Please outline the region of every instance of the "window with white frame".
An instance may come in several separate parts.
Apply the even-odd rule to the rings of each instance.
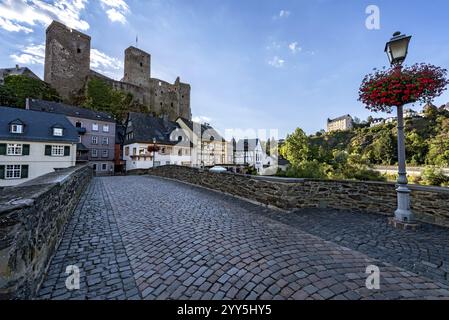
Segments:
[[[63,136],[63,129],[61,128],[53,128],[53,136]]]
[[[105,171],[107,170],[107,164],[102,164],[102,170]]]
[[[6,165],[6,169],[5,176],[6,179],[20,179],[21,177],[21,165]]]
[[[92,126],[92,131],[98,131],[99,129],[98,128],[98,124],[97,123],[93,123]]]
[[[98,157],[98,150],[94,149],[91,150],[92,157]]]
[[[64,156],[64,146],[60,145],[52,145],[52,156]]]
[[[96,136],[92,136],[92,144],[98,144],[98,137]]]
[[[12,124],[11,127],[11,133],[23,133],[23,125],[17,124]]]
[[[109,132],[109,126],[110,125],[107,124],[103,125],[103,132]]]
[[[8,144],[7,147],[7,155],[11,156],[18,155],[22,155],[22,144]]]
[[[104,145],[108,145],[109,143],[109,137],[102,137],[102,144]]]
[[[102,152],[102,156],[103,158],[107,158],[109,155],[109,151],[107,150],[103,150]]]

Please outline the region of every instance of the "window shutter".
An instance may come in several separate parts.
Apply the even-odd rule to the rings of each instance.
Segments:
[[[22,155],[30,155],[30,145],[28,144],[24,144],[22,148]]]
[[[46,145],[45,148],[45,155],[47,156],[51,156],[52,150],[52,146],[50,145]]]
[[[64,156],[70,156],[70,146],[65,146],[64,149]]]
[[[21,177],[22,179],[27,178],[28,178],[29,165],[22,165],[21,168]]]
[[[0,155],[6,155],[6,151],[7,145],[5,144],[0,144]]]
[[[5,165],[0,165],[0,179],[5,179]]]

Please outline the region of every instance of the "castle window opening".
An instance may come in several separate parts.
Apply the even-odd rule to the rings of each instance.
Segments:
[[[77,50],[78,55],[79,54],[81,53],[81,49],[79,47]]]

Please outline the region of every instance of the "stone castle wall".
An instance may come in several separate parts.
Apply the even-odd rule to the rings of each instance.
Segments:
[[[190,85],[179,81],[179,77],[173,84],[157,79],[151,78],[151,55],[135,47],[130,47],[125,50],[124,76],[122,81],[113,80],[90,69],[90,48],[91,38],[83,33],[73,30],[58,22],[54,22],[48,27],[46,35],[45,81],[58,91],[66,103],[76,104],[84,98],[87,81],[92,78],[99,78],[109,83],[116,90],[132,94],[135,102],[146,107],[149,112],[168,115],[170,120],[175,121],[179,116],[191,120],[190,93]]]
[[[92,169],[88,166],[64,169],[38,178],[21,187],[11,187],[0,190],[0,299],[28,299],[34,296],[43,280],[48,265],[62,237],[64,229],[78,202],[82,192],[92,177]]]
[[[396,197],[395,184],[378,182],[344,181],[280,178],[253,176],[228,173],[213,173],[195,168],[176,166],[163,166],[145,171],[152,175],[175,179],[216,190],[271,206],[287,210],[293,210],[303,208],[329,208],[368,212],[392,216],[396,208]],[[417,186],[411,185],[411,201],[412,209],[417,219],[421,221],[449,227],[449,188]],[[137,175],[144,172],[136,172]]]
[[[48,28],[46,32],[45,66],[44,73],[44,80],[54,88],[68,102],[73,102],[79,100],[80,96],[84,95],[84,88],[90,72],[90,62],[91,38],[83,33],[73,30],[58,22],[53,22]]]

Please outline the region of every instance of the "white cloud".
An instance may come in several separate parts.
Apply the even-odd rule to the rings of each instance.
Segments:
[[[32,44],[22,49],[20,53],[11,55],[10,57],[14,60],[13,61],[19,64],[31,65],[34,64],[44,64],[45,56],[45,46],[42,44],[38,45]]]
[[[116,58],[108,56],[108,55],[96,49],[91,49],[91,59],[90,64],[92,69],[96,71],[101,72],[98,70],[119,70],[123,69],[123,62]]]
[[[193,123],[194,122],[201,123],[210,123],[212,119],[208,117],[204,116],[196,116],[192,118]]]
[[[115,9],[116,8],[112,8],[106,11],[106,12],[110,21],[115,22],[119,22],[123,24],[127,21],[125,16],[120,12]]]
[[[286,18],[290,16],[291,12],[287,10],[281,10],[279,13],[279,18]]]
[[[36,25],[47,27],[53,20],[57,20],[74,29],[85,31],[90,28],[90,24],[81,17],[81,13],[85,10],[89,0],[0,0],[0,28],[10,32],[20,32],[31,33]],[[99,0],[102,7],[111,22],[126,23],[126,15],[130,13],[129,7],[125,0]]]
[[[282,59],[277,56],[274,56],[269,62],[268,60],[268,64],[276,68],[282,68],[285,64],[285,60]]]
[[[81,11],[83,11],[88,0],[55,0],[51,3],[41,0],[0,0],[0,27],[11,32],[18,32],[22,31],[28,33],[33,31],[32,27],[39,25],[48,26],[54,20],[58,20],[72,28],[85,31],[89,28],[89,24],[80,17]]]
[[[125,0],[100,0],[102,8],[103,8],[108,16],[109,20],[113,22],[119,22],[123,24],[127,23],[126,16],[126,15],[130,13],[130,10],[128,5]]]
[[[7,20],[2,17],[0,17],[0,28],[7,30],[5,31],[14,32],[18,32],[22,31],[26,33],[30,33],[34,31],[33,30],[29,28],[22,26],[9,20]]]
[[[299,52],[302,51],[302,48],[298,46],[298,42],[293,42],[288,45],[288,46],[291,52],[294,54]]]

